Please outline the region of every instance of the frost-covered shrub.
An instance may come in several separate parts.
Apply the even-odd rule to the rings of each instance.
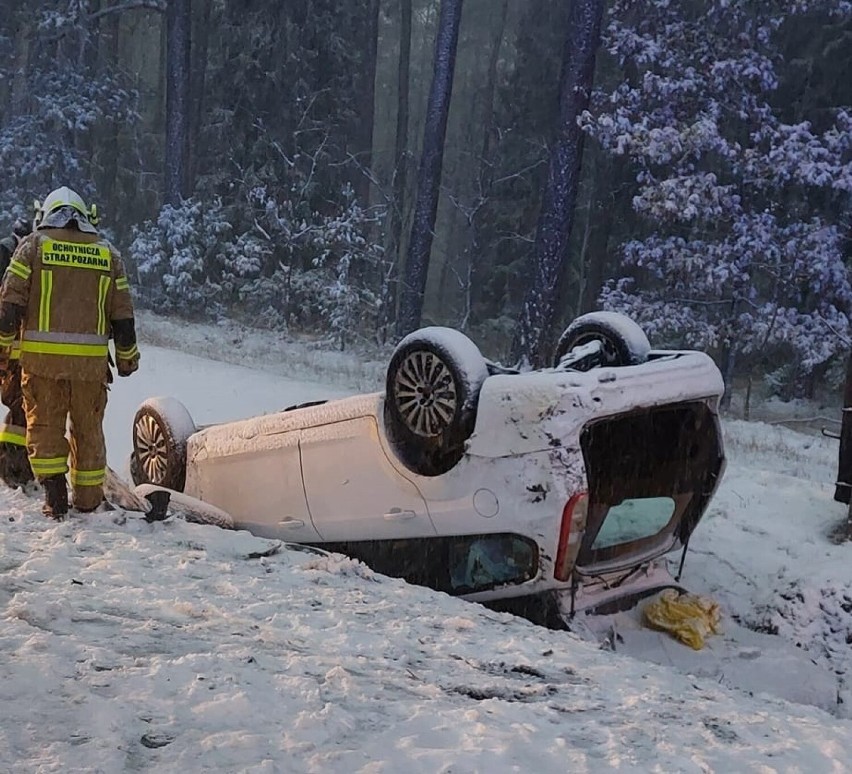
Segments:
[[[382,248],[368,238],[375,221],[356,204],[351,189],[343,190],[343,205],[329,214],[314,212],[299,215],[289,200],[278,201],[264,189],[254,189],[250,194],[256,210],[250,230],[236,233],[220,200],[208,205],[190,199],[177,206],[164,206],[157,219],[135,229],[129,255],[137,273],[143,302],[165,311],[208,316],[227,313],[257,326],[282,329],[292,326],[303,330],[318,331],[342,348],[355,337],[373,332],[378,306],[374,289]]]
[[[293,185],[283,194],[258,184],[249,193],[253,226],[250,238],[262,246],[240,293],[249,304],[256,294],[280,313],[288,324],[304,329],[321,331],[342,348],[354,337],[367,335],[375,329],[378,306],[376,285],[380,281],[382,252],[379,233],[373,236],[380,213],[366,212],[358,203],[350,186],[344,186],[338,203],[322,212],[310,209],[299,197],[298,185]]]
[[[792,374],[811,374],[848,345],[852,299],[838,220],[852,193],[852,117],[840,108],[818,129],[806,122],[785,124],[769,100],[778,83],[776,34],[782,23],[803,12],[846,13],[851,5],[843,0],[788,3],[739,0],[702,0],[696,3],[672,3],[668,0],[616,0],[604,44],[628,76],[608,93],[597,93],[593,109],[582,117],[585,129],[611,154],[628,157],[636,173],[637,190],[632,207],[642,218],[644,230],[622,247],[624,275],[612,281],[602,293],[603,306],[630,314],[642,323],[653,341],[671,340],[721,353],[730,377],[735,356],[775,352],[793,361]]]
[[[139,290],[145,301],[159,311],[211,316],[219,312],[229,299],[233,290],[233,276],[231,272],[234,250],[232,227],[223,217],[220,202],[208,207],[196,200],[187,200],[176,206],[166,205],[162,208],[156,221],[148,221],[133,230],[133,239],[129,251],[130,260],[136,271]]]

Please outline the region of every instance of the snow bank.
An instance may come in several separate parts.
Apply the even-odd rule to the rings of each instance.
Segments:
[[[138,519],[98,515],[55,526],[37,513],[37,505],[22,494],[3,491],[0,566],[0,701],[5,710],[0,732],[0,767],[5,771],[49,771],[155,769],[159,771],[504,771],[516,769],[552,772],[625,768],[691,771],[760,768],[842,770],[848,761],[852,725],[814,710],[730,693],[712,683],[602,651],[568,634],[543,630],[521,620],[374,574],[352,560],[273,549],[275,542],[174,521],[150,525]]]
[[[732,621],[754,631],[778,635],[779,639],[801,649],[810,659],[837,674],[840,704],[836,710],[843,718],[852,716],[852,544],[836,545],[828,538],[834,527],[845,518],[845,507],[833,501],[837,446],[834,440],[798,433],[782,427],[757,423],[725,422],[729,462],[724,481],[692,539],[683,580],[692,591],[710,594],[718,598]]]

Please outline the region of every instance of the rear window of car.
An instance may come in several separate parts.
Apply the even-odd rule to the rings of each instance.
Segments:
[[[638,540],[658,534],[669,524],[676,509],[676,500],[672,497],[636,497],[626,499],[617,505],[611,507],[592,544],[592,550],[607,548],[623,543]]]

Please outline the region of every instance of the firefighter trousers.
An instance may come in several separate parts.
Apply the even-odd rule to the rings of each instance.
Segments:
[[[106,384],[95,381],[54,379],[29,373],[25,369],[21,377],[27,423],[27,445],[30,463],[34,474],[41,480],[69,472],[69,451],[70,455],[70,477],[74,506],[82,510],[89,510],[98,506],[103,499],[103,487],[106,469],[106,454],[103,425],[107,396]],[[70,432],[66,439],[66,425]]]
[[[0,398],[8,410],[3,423],[0,427],[0,477],[10,486],[19,486],[33,480],[33,476],[28,458],[26,446],[26,418],[23,406],[23,396],[21,386],[21,370],[19,360],[12,360],[6,373],[0,382]]]

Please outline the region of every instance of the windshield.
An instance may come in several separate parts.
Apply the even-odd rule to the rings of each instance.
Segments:
[[[649,409],[597,422],[584,429],[581,440],[589,485],[589,511],[586,531],[577,564],[582,573],[603,564],[625,566],[669,550],[678,542],[686,540],[702,515],[721,471],[723,461],[717,418],[703,402]]]

